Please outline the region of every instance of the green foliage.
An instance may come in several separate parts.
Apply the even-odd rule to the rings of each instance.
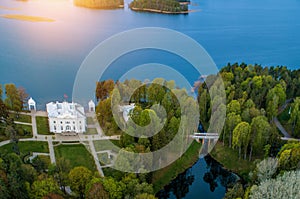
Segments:
[[[70,171],[68,176],[70,180],[70,186],[73,192],[77,193],[80,197],[80,198],[84,198],[85,189],[87,184],[89,183],[92,178],[92,172],[88,169],[85,167],[81,166],[73,168],[71,171]]]
[[[87,185],[86,187],[85,196],[86,199],[107,199],[109,198],[109,194],[108,193],[104,188],[103,183],[103,179],[99,178],[93,178]]]
[[[135,8],[143,10],[147,9],[151,9],[159,11],[165,11],[177,13],[178,12],[186,11],[188,10],[188,6],[186,5],[180,5],[180,3],[176,0],[135,0],[131,2],[130,5],[131,8]]]
[[[257,164],[256,168],[258,180],[260,182],[262,182],[266,180],[271,179],[276,172],[277,170],[278,164],[278,160],[275,158],[268,158],[261,161],[261,162]]]
[[[18,90],[14,84],[6,84],[5,87],[6,98],[5,101],[6,106],[10,108],[10,109],[18,112],[21,111],[23,105],[22,98],[21,100],[20,94]]]
[[[39,199],[44,197],[48,195],[49,194],[53,193],[57,193],[57,194],[61,193],[59,186],[54,179],[50,177],[45,179],[35,181],[32,186],[30,196],[31,194],[31,198],[35,199]]]
[[[292,125],[292,132],[294,136],[299,137],[300,137],[300,97],[297,97],[294,101],[294,102],[291,107],[290,121],[289,121]]]
[[[233,199],[242,198],[244,195],[243,185],[241,183],[237,183],[232,187],[234,188],[229,188],[225,195],[224,199]]]
[[[123,5],[124,5],[124,0],[75,0],[74,3],[77,6],[81,6],[90,8],[101,9],[111,9],[118,8]]]
[[[295,143],[291,142],[291,143],[286,144],[283,146],[278,154],[279,160],[279,165],[281,170],[290,170],[299,169],[300,167],[300,143]]]
[[[272,179],[266,180],[261,183],[257,186],[255,185],[251,188],[250,199],[262,199],[260,198],[269,199],[283,199],[300,198],[300,194],[299,190],[300,184],[300,170],[296,171],[285,172],[282,176],[278,176],[276,179]]]

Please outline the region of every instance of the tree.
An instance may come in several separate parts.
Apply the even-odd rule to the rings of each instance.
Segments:
[[[109,198],[109,194],[108,193],[104,188],[103,183],[101,178],[93,178],[87,185],[86,187],[85,196],[86,199],[107,199]]]
[[[261,183],[257,186],[255,185],[251,188],[250,195],[249,199],[283,199],[300,198],[300,194],[299,190],[300,184],[300,170],[296,171],[285,172],[282,176],[278,176],[276,179],[272,179],[266,180]]]
[[[291,124],[292,122],[292,127],[293,135],[298,136],[300,136],[300,97],[297,97],[294,101],[294,102],[291,107],[290,122]]]
[[[109,97],[110,93],[113,89],[115,85],[113,80],[109,79],[110,80],[106,80],[101,82],[97,82],[96,85],[96,95],[97,101],[102,100],[103,100]]]
[[[70,180],[70,186],[72,190],[73,191],[78,194],[80,198],[84,198],[84,194],[86,185],[91,181],[92,175],[91,171],[85,167],[81,166],[73,168],[71,171],[70,171],[68,176]]]
[[[278,159],[274,158],[266,158],[256,165],[256,168],[258,180],[260,182],[262,182],[266,180],[271,179],[274,174],[276,173],[278,165]]]
[[[232,133],[235,127],[241,122],[241,118],[240,115],[236,115],[235,113],[229,113],[226,119],[225,128],[224,127],[223,138],[223,143],[225,139],[225,134],[228,133],[229,133],[229,137],[228,141],[229,147],[231,147],[232,141]]]
[[[251,129],[250,125],[246,122],[240,122],[235,128],[233,132],[233,148],[239,147],[239,157],[241,157],[241,149],[244,148],[244,159],[246,158],[247,150],[250,138],[250,133]]]
[[[61,192],[59,186],[54,179],[50,177],[51,178],[48,178],[36,181],[33,183],[31,191],[31,197],[37,199],[43,198],[44,197],[52,193],[57,193],[57,194]]]
[[[135,199],[157,199],[154,195],[145,193],[141,194],[140,194],[136,196],[135,195]]]
[[[258,116],[253,119],[251,125],[251,129],[250,148],[249,161],[251,161],[252,155],[253,150],[257,151],[261,151],[263,148],[270,135],[270,131],[271,127],[267,120],[268,119],[264,116]]]
[[[65,187],[67,186],[68,182],[68,173],[69,173],[71,168],[70,165],[70,161],[62,157],[58,159],[57,159],[56,163],[53,167],[51,171],[48,172],[53,175],[54,178],[62,189],[65,194],[66,192]]]
[[[240,101],[234,100],[232,100],[227,106],[227,113],[233,113],[237,114],[237,115],[241,113],[241,106],[239,102]]]
[[[29,95],[27,94],[25,88],[23,87],[19,87],[17,90],[18,92],[21,104],[21,109],[22,109],[26,106],[28,98]]]
[[[6,97],[5,102],[6,106],[10,108],[10,109],[18,112],[21,111],[22,107],[22,103],[23,104],[21,100],[20,95],[18,90],[14,84],[6,84],[5,87],[5,91]]]
[[[122,181],[115,181],[114,179],[110,177],[106,177],[103,181],[103,185],[106,191],[108,192],[111,199],[121,199],[123,198],[123,194],[125,190],[126,186],[125,185]]]

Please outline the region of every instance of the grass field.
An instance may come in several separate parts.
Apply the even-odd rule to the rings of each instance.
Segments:
[[[18,145],[20,152],[25,153],[29,152],[33,152],[48,153],[49,151],[48,147],[48,143],[47,142],[35,141],[27,141],[25,142],[18,142]],[[1,147],[0,148],[0,152],[4,152],[5,151],[9,152],[13,152],[13,144],[11,143],[8,144]]]
[[[97,133],[97,132],[96,128],[87,128],[87,132],[84,134],[91,135],[96,135]]]
[[[31,116],[29,115],[19,114],[19,117],[17,117],[17,114],[13,113],[8,114],[15,119],[13,120],[15,121],[27,123],[31,123]]]
[[[109,140],[110,141],[106,140],[96,140],[98,141],[94,141],[95,150],[98,151],[108,150],[112,150],[116,152],[120,151],[119,150],[117,146],[118,146],[115,141]]]
[[[37,116],[36,118],[37,128],[38,134],[45,135],[51,135],[54,133],[50,133],[49,128],[48,119],[47,117],[43,117]]]
[[[253,161],[256,159],[261,159],[264,157],[254,157],[253,156],[252,161],[245,160],[241,158],[242,159],[239,159],[237,151],[232,149],[227,146],[223,146],[222,142],[218,142],[210,154],[213,158],[223,165],[225,168],[238,174],[244,179],[247,181],[249,177],[249,175],[248,175],[250,171],[254,170],[257,161]]]
[[[202,145],[196,142],[193,142],[192,144],[183,156],[170,165],[162,169],[153,172],[152,178],[152,182],[154,190],[154,193],[156,193],[160,190],[179,174],[183,172],[197,161],[199,157],[199,150],[201,146]]]
[[[83,166],[89,169],[94,172],[96,171],[96,167],[92,156],[83,145],[79,144],[75,144],[77,145],[61,145],[54,147],[56,159],[61,158],[59,157],[64,157],[64,158],[69,160],[72,168],[79,166]]]
[[[87,124],[89,125],[93,125],[94,123],[94,121],[92,117],[87,117]]]

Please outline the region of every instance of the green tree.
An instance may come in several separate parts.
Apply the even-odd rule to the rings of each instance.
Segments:
[[[10,109],[18,112],[21,111],[23,102],[22,101],[20,97],[19,91],[18,90],[14,84],[7,84],[5,85],[6,97],[5,102],[6,106],[10,108]]]
[[[53,165],[52,170],[48,169],[50,170],[49,173],[53,175],[54,178],[62,189],[63,192],[66,193],[66,191],[65,189],[68,184],[69,179],[68,178],[68,174],[70,171],[71,170],[70,161],[62,157],[58,159],[57,160],[55,165]]]
[[[241,149],[244,148],[244,159],[246,158],[247,150],[250,138],[250,133],[251,129],[250,125],[246,122],[242,122],[238,124],[233,131],[233,148],[234,148],[238,147],[239,151],[239,157],[241,157]]]
[[[103,183],[104,189],[108,192],[111,199],[121,199],[123,198],[123,194],[126,188],[126,185],[121,181],[119,181],[119,182],[110,177],[106,177],[105,179],[104,177]]]
[[[226,119],[226,120],[223,136],[223,143],[225,140],[225,134],[229,133],[229,135],[228,142],[230,148],[232,145],[232,133],[235,127],[241,122],[241,118],[240,115],[236,115],[235,113],[229,113]]]
[[[270,133],[271,127],[267,120],[268,119],[264,116],[258,116],[253,119],[251,125],[251,129],[250,148],[249,161],[251,161],[253,149],[255,151],[261,151],[266,143],[270,136]]]
[[[101,178],[93,178],[87,185],[86,187],[85,196],[86,199],[107,199],[109,198],[109,194],[108,193],[104,188],[103,183]]]
[[[85,167],[81,166],[80,166],[72,169],[69,173],[68,178],[69,176],[71,190],[78,194],[80,198],[84,198],[84,194],[86,185],[91,181],[92,175],[91,171]]]
[[[296,137],[300,136],[300,97],[297,97],[294,101],[294,102],[291,107],[290,122],[291,124],[292,122],[292,127],[293,135],[298,136]]]
[[[50,177],[42,180],[35,181],[32,186],[31,193],[31,197],[35,199],[39,199],[44,197],[48,195],[49,194],[53,193],[57,193],[59,194],[61,192],[59,186],[54,179]]]

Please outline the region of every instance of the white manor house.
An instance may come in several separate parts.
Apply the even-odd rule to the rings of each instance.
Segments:
[[[55,102],[57,103],[51,102],[46,105],[46,107],[48,115],[49,126],[50,132],[57,133],[82,133],[86,132],[87,128],[86,116],[84,111],[84,107],[79,104],[73,102],[71,103],[65,101],[63,102]]]

